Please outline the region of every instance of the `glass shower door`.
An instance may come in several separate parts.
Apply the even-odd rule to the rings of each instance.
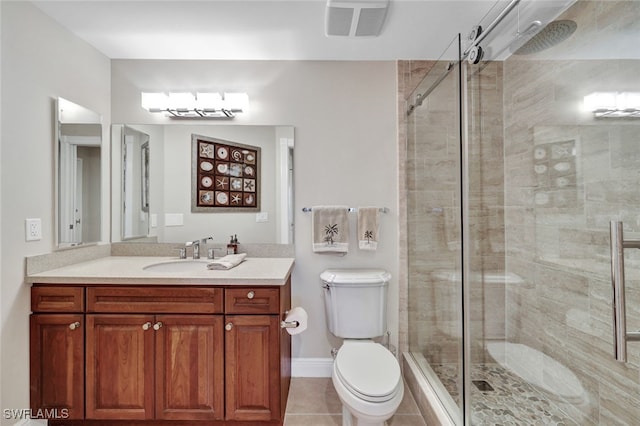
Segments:
[[[450,417],[457,424],[461,424],[463,401],[463,349],[461,267],[460,133],[460,98],[459,37],[456,37],[440,59],[432,67],[410,97],[407,121],[407,190],[408,232],[409,351],[444,406]]]
[[[626,240],[640,236],[640,106],[617,107],[611,104],[600,104],[600,112],[586,109],[584,100],[594,93],[615,93],[608,98],[626,97],[617,93],[640,93],[640,51],[628,37],[640,38],[640,1],[578,1],[555,17],[537,18],[534,2],[522,2],[482,45],[486,56],[477,64],[463,63],[465,127],[468,160],[468,267],[469,315],[468,378],[466,424],[640,425],[640,342],[628,343],[628,363],[617,362],[613,355],[613,329],[610,245],[610,221],[622,221]],[[628,249],[625,256],[628,332],[640,328],[640,250]]]

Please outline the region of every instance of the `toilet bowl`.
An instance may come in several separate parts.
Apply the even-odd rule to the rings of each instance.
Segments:
[[[339,398],[343,405],[343,426],[382,426],[395,412],[403,399],[404,389],[399,364],[394,355],[383,346],[370,340],[345,340],[339,350],[333,363],[332,381]]]
[[[387,271],[380,269],[327,269],[320,275],[325,295],[325,305],[328,328],[333,335],[343,339],[343,343],[337,352],[333,365],[332,382],[342,404],[343,426],[382,426],[395,412],[403,399],[404,387],[399,364],[394,355],[382,345],[372,340],[386,334],[386,293],[391,276]]]

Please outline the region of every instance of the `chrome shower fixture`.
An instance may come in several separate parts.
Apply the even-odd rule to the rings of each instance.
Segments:
[[[550,48],[568,39],[577,29],[577,23],[571,20],[557,20],[547,24],[543,29],[539,30],[542,25],[540,21],[533,21],[526,30],[521,33],[511,47],[511,51],[517,55],[524,55],[536,53]],[[518,45],[517,41],[529,37],[523,44]]]

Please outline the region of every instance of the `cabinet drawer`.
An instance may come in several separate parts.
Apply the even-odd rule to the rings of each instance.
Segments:
[[[113,313],[122,312],[151,313],[223,313],[223,290],[218,288],[170,287],[88,287],[87,292],[87,312],[94,312]]]
[[[31,288],[31,310],[34,312],[84,312],[84,287],[54,286],[37,286]]]
[[[225,291],[225,312],[229,314],[266,314],[271,313],[275,314],[279,313],[279,294],[280,290],[276,288],[256,288],[244,287],[242,288],[227,288]]]

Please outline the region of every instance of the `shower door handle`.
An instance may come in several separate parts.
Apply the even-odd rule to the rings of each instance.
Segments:
[[[622,362],[627,362],[627,341],[640,341],[640,332],[627,332],[626,321],[625,286],[624,263],[624,248],[633,248],[640,249],[640,240],[624,240],[623,233],[623,223],[618,221],[610,221],[610,228],[611,275],[613,295],[613,313],[614,335],[614,355],[616,360]]]

